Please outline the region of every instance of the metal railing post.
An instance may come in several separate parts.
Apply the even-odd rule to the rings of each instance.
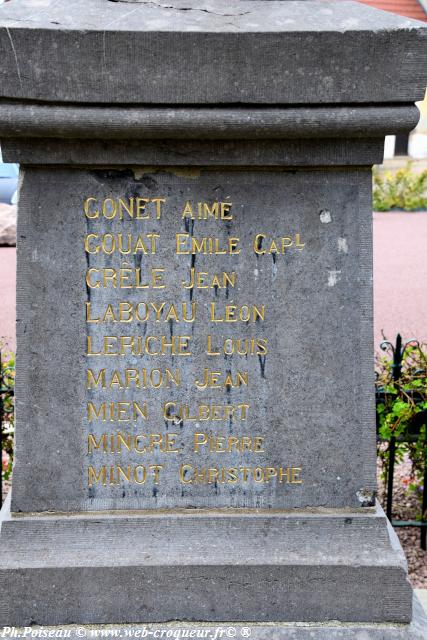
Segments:
[[[422,504],[422,514],[421,521],[406,521],[392,520],[393,502],[394,472],[396,456],[396,447],[397,441],[395,437],[390,437],[388,446],[389,460],[387,474],[386,515],[394,527],[398,527],[413,526],[420,527],[420,543],[423,550],[426,550],[427,544],[427,521],[426,517],[427,511],[427,442],[424,443],[426,453],[424,461],[423,491]],[[391,349],[393,356],[393,362],[391,366],[391,372],[394,383],[400,379],[402,371],[402,362],[405,351],[411,343],[419,346],[418,341],[412,339],[402,345],[402,337],[398,333],[395,345],[385,339],[380,345],[380,348],[385,351]]]
[[[424,467],[423,488],[422,511],[422,519],[423,521],[427,520],[426,515],[427,517],[427,452],[424,461]],[[423,526],[425,527],[421,527],[421,547],[423,550],[427,550],[427,526]]]
[[[386,513],[387,517],[391,522],[392,518],[393,491],[394,481],[394,471],[396,447],[396,439],[391,436],[389,443],[389,460],[387,480],[387,494]],[[392,377],[395,382],[401,377],[403,352],[402,347],[402,338],[399,332],[396,338],[396,343],[393,349]],[[386,344],[385,342],[381,344],[381,349]]]
[[[388,519],[391,523],[392,517],[393,491],[394,481],[395,451],[396,453],[396,440],[393,436],[389,442],[388,452],[389,452],[388,470],[387,479],[387,491],[386,514]]]

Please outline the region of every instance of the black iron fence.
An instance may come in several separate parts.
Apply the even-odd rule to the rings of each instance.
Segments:
[[[427,525],[427,431],[427,409],[423,409],[413,415],[405,434],[397,437],[392,436],[386,439],[381,438],[378,406],[384,404],[388,392],[384,387],[376,386],[377,424],[377,436],[378,442],[387,442],[387,461],[385,486],[386,514],[394,527],[420,527],[420,542],[422,549],[426,551]],[[418,442],[424,454],[423,465],[423,479],[420,518],[411,520],[401,520],[393,518],[393,493],[395,476],[396,452],[398,444],[404,442]],[[401,379],[404,356],[407,349],[412,346],[419,347],[418,341],[413,340],[403,343],[400,333],[398,334],[394,345],[388,341],[383,341],[380,346],[384,351],[389,350],[392,354],[391,374],[392,382],[396,383]],[[423,402],[423,394],[413,389],[409,389],[404,391],[415,405]]]

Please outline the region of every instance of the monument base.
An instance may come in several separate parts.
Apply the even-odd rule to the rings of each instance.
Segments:
[[[381,508],[352,510],[247,511],[243,510],[151,512],[61,515],[4,515],[1,533],[0,566],[0,625],[24,626],[28,625],[164,623],[173,620],[215,622],[297,623],[330,624],[330,620],[345,623],[389,623],[410,624],[412,617],[412,591],[406,573],[406,563],[397,538]]]
[[[336,623],[316,624],[294,623],[265,623],[261,624],[247,623],[225,623],[214,625],[207,623],[186,623],[172,622],[159,625],[128,625],[124,626],[110,625],[104,625],[76,627],[61,627],[62,636],[73,640],[104,637],[117,638],[206,638],[214,640],[222,638],[249,638],[253,640],[412,640],[426,640],[427,616],[418,599],[414,596],[413,610],[414,614],[412,622],[408,625],[384,624],[350,624]],[[43,632],[60,629],[42,627]],[[16,629],[17,633],[24,633],[24,629]],[[34,627],[32,631],[36,631],[38,627]]]

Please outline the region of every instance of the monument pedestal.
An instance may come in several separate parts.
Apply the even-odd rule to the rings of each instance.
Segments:
[[[406,576],[406,563],[397,538],[378,507],[365,513],[334,510],[280,512],[256,510],[249,512],[174,512],[109,515],[24,516],[3,522],[2,541],[8,553],[7,570],[2,577],[2,605],[8,612],[8,625],[69,624],[152,622],[176,620],[260,622],[386,622],[410,623],[412,615],[412,591]]]
[[[22,517],[11,519],[6,503],[2,513],[2,538],[8,553],[8,563],[3,562],[0,616],[5,626],[43,627],[43,632],[62,630],[71,639],[96,636],[127,637],[178,637],[249,637],[255,640],[365,640],[424,640],[427,627],[427,615],[413,593],[406,576],[406,563],[398,540],[380,507],[365,513],[266,512],[242,513],[167,513],[108,515]],[[114,619],[117,624],[104,624]]]
[[[4,510],[0,542],[0,625],[158,624],[172,631],[183,624],[228,625],[243,637],[268,638],[421,639],[426,620],[412,606],[412,593],[400,544],[375,500],[376,469],[372,320],[371,165],[382,161],[384,135],[412,130],[418,118],[413,102],[423,96],[426,27],[355,3],[230,1],[125,3],[100,0],[70,4],[60,0],[43,13],[35,0],[1,6],[3,56],[0,89],[0,132],[4,160],[21,163],[18,232],[16,452],[10,513]]]
[[[81,627],[65,626],[61,625],[62,633],[67,632],[67,637],[73,640],[84,637],[134,637],[139,638],[160,637],[179,638],[250,638],[254,640],[311,640],[315,638],[319,640],[425,640],[425,631],[427,623],[427,617],[418,600],[414,597],[412,622],[408,624],[384,623],[379,624],[367,623],[350,623],[330,622],[322,624],[304,623],[226,623],[168,622],[159,624],[125,625],[93,625]],[[42,627],[42,632],[58,631],[58,627]],[[16,629],[18,633],[25,630]],[[37,631],[36,625],[32,630]]]

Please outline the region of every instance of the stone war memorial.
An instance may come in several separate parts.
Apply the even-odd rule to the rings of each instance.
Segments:
[[[372,321],[371,166],[382,161],[384,135],[407,132],[415,126],[427,78],[427,28],[418,23],[353,2],[232,0],[111,1],[107,0],[11,0],[0,7],[0,136],[4,161],[20,163],[17,295],[16,456],[11,497],[3,509],[0,542],[0,626],[79,626],[80,631],[98,625],[167,630],[186,629],[186,634],[208,632],[260,639],[420,640],[427,637],[427,621],[411,590],[402,549],[375,497],[376,457]]]

